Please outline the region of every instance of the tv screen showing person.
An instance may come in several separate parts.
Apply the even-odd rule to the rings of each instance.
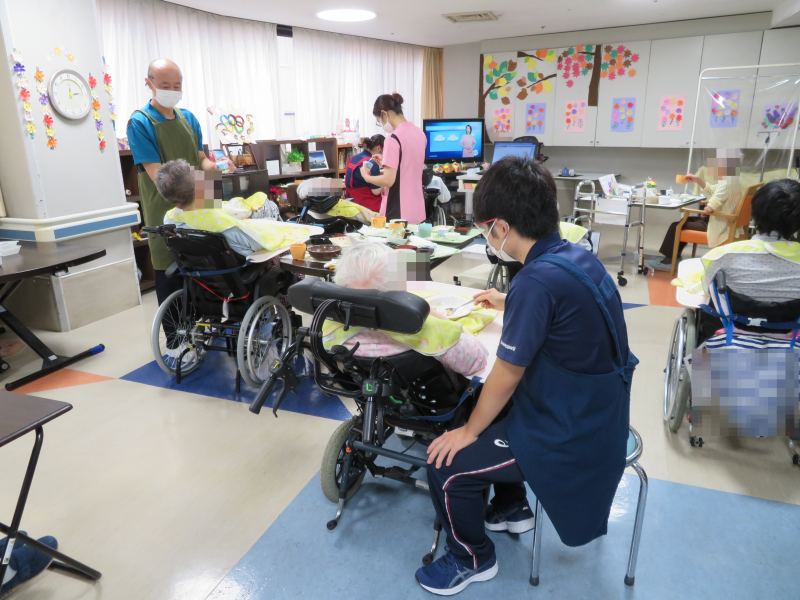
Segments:
[[[479,119],[438,119],[424,121],[423,127],[427,140],[425,161],[432,162],[468,159],[479,162],[483,157],[484,148],[483,121]]]

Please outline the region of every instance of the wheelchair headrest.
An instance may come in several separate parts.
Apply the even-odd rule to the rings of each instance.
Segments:
[[[305,204],[309,210],[320,213],[326,213],[334,207],[341,198],[339,195],[327,195],[325,196],[310,196],[305,199]]]
[[[428,303],[422,298],[408,292],[398,291],[360,290],[346,288],[321,280],[308,278],[290,287],[288,293],[289,304],[295,309],[312,315],[322,303],[328,300],[336,300],[336,308],[327,314],[330,319],[344,324],[349,311],[349,325],[384,330],[411,335],[420,331],[430,311]]]

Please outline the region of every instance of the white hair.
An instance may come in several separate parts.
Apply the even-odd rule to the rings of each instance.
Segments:
[[[395,254],[388,246],[379,242],[366,242],[358,243],[344,250],[342,257],[337,261],[336,272],[333,281],[338,285],[349,288],[386,290],[395,289],[405,289],[405,273],[401,273],[400,265]]]

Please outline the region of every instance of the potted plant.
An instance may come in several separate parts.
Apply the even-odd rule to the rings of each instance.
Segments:
[[[303,152],[297,149],[292,149],[286,156],[286,164],[284,170],[285,173],[298,173],[302,171],[302,163],[305,158],[305,156]]]

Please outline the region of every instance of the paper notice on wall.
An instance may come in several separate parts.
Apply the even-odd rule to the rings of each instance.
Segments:
[[[572,133],[581,133],[585,131],[585,126],[587,107],[587,101],[569,101],[565,103],[564,116],[564,131]]]
[[[682,129],[685,115],[685,98],[682,96],[663,96],[661,99],[660,108],[658,116],[658,120],[657,131],[678,131]]]

